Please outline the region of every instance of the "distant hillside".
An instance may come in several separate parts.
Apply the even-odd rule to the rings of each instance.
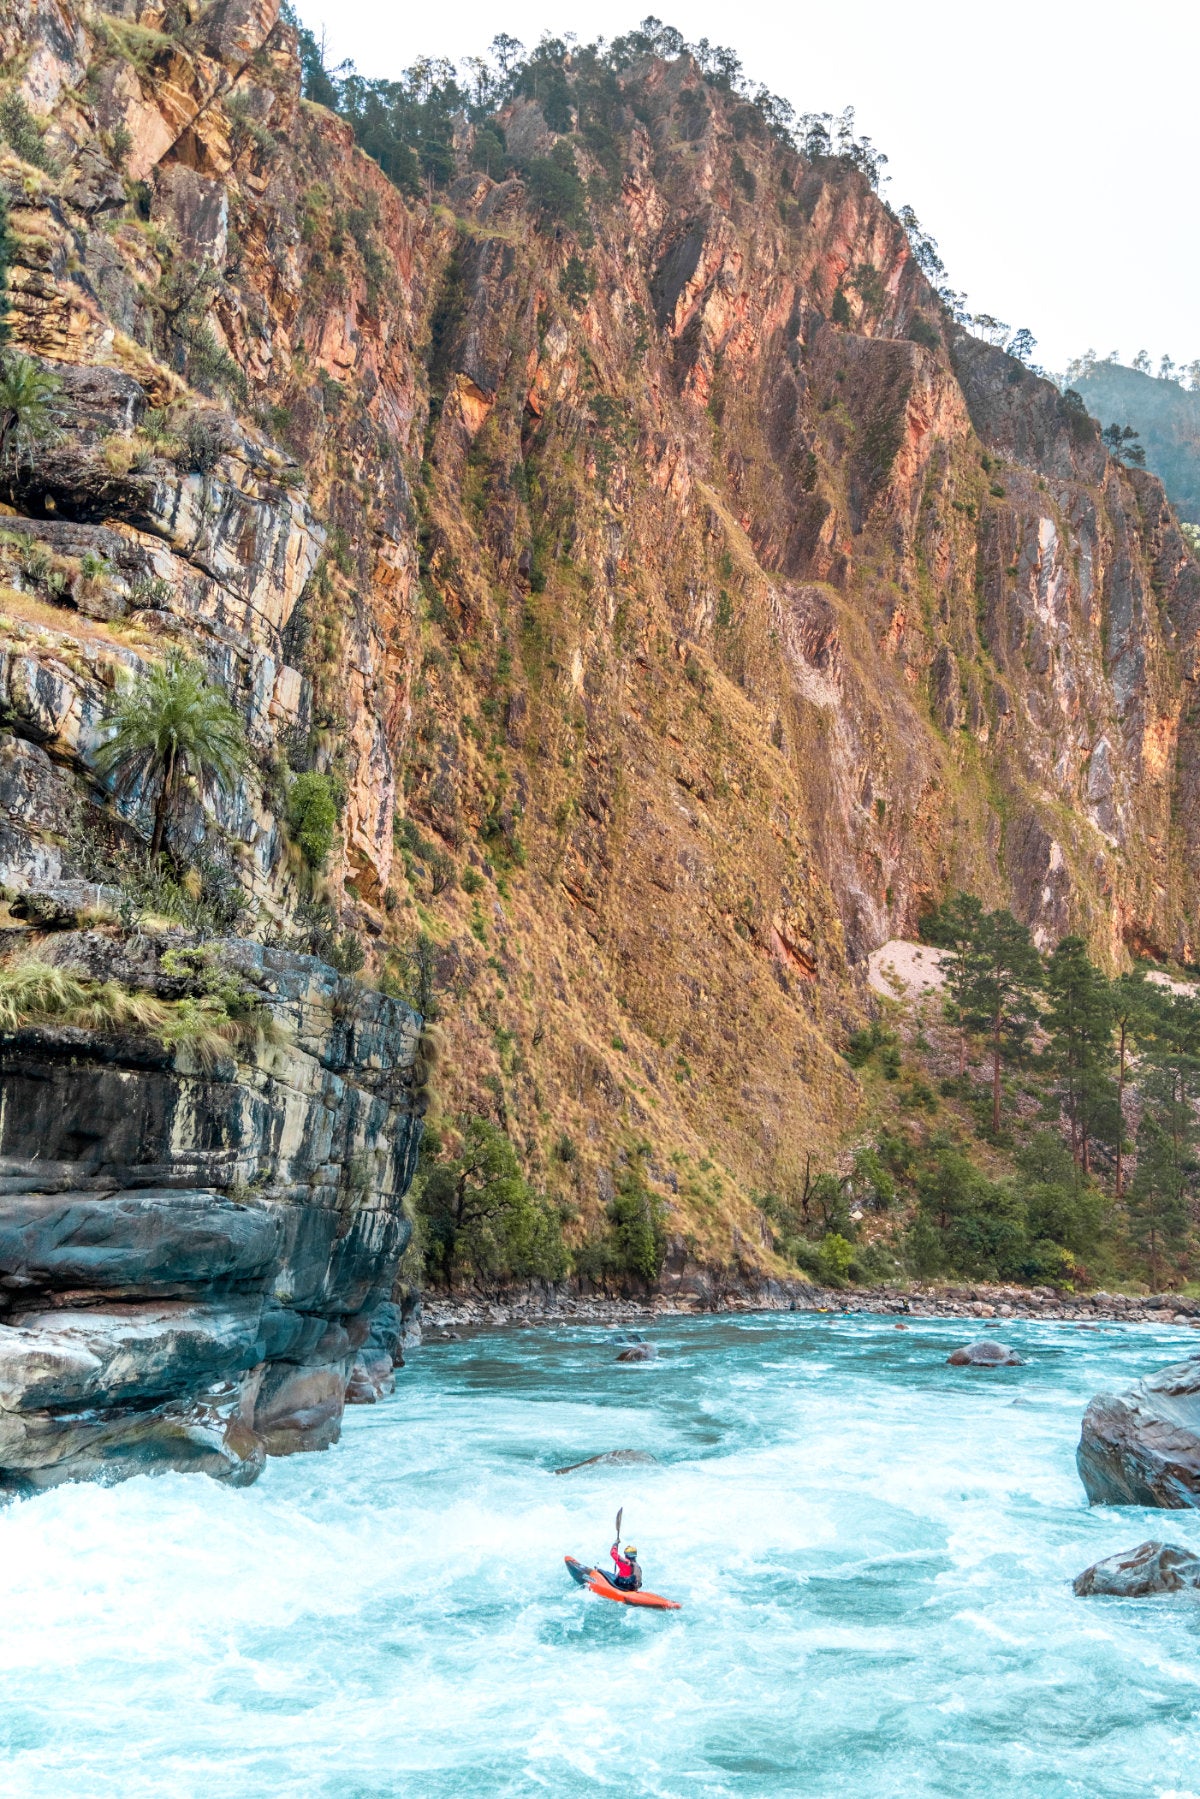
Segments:
[[[1116,363],[1093,363],[1069,382],[1083,396],[1089,412],[1105,426],[1113,423],[1131,425],[1139,434],[1146,450],[1146,467],[1161,479],[1171,502],[1180,518],[1200,525],[1200,392],[1187,391],[1174,380],[1159,378]]]

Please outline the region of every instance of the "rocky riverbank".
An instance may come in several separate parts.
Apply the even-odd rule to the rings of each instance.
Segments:
[[[643,1321],[659,1316],[713,1312],[783,1312],[871,1313],[909,1317],[956,1317],[1002,1322],[1011,1318],[1073,1321],[1085,1325],[1107,1322],[1188,1325],[1200,1331],[1200,1298],[1167,1293],[1144,1296],[1108,1293],[1065,1294],[1052,1289],[981,1285],[968,1287],[896,1286],[836,1291],[803,1284],[770,1282],[759,1287],[684,1295],[655,1295],[640,1299],[578,1294],[553,1288],[487,1295],[424,1295],[421,1312],[422,1329],[434,1336],[453,1330],[571,1324],[613,1325]]]

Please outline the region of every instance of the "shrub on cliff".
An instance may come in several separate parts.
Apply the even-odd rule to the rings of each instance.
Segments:
[[[587,226],[586,191],[578,172],[573,151],[564,141],[556,144],[548,157],[534,158],[526,166],[524,173],[526,189],[530,199],[547,221],[560,223],[573,230],[582,230]]]
[[[11,89],[0,101],[0,132],[9,145],[22,160],[50,174],[58,173],[56,161],[46,149],[43,139],[44,127],[36,120],[18,91]]]
[[[286,821],[289,836],[301,851],[308,866],[315,871],[323,868],[333,843],[338,813],[333,785],[328,776],[315,772],[297,774],[288,791]]]
[[[415,1203],[428,1279],[445,1286],[478,1280],[493,1282],[535,1277],[561,1279],[568,1268],[559,1220],[546,1201],[525,1180],[512,1142],[500,1128],[479,1115],[460,1119],[457,1130],[457,1153],[451,1152],[437,1133],[429,1131],[415,1188]]]
[[[621,1271],[631,1273],[652,1284],[658,1279],[665,1256],[666,1243],[661,1204],[646,1185],[640,1166],[635,1162],[621,1176],[616,1194],[609,1207],[616,1266]]]

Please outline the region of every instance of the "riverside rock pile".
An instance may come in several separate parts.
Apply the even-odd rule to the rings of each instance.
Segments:
[[[955,1317],[1001,1321],[1016,1319],[1066,1320],[1086,1324],[1108,1322],[1190,1326],[1200,1331],[1200,1299],[1167,1293],[1143,1297],[1106,1293],[1067,1295],[1052,1289],[1002,1286],[880,1288],[833,1291],[798,1283],[772,1282],[726,1289],[718,1294],[684,1298],[657,1296],[639,1300],[574,1294],[563,1289],[540,1287],[499,1295],[424,1296],[422,1322],[431,1330],[577,1323],[615,1325],[662,1316],[723,1312],[778,1311],[892,1315],[899,1317]]]

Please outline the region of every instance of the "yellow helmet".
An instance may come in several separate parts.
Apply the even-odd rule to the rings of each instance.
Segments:
[[[625,1550],[625,1557],[631,1560],[636,1558],[638,1552],[635,1546],[626,1543]]]

